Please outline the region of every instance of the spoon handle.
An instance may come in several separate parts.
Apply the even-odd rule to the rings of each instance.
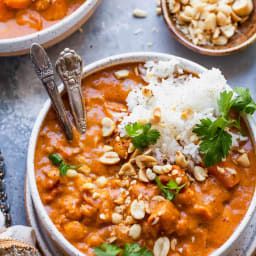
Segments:
[[[61,125],[68,140],[72,140],[73,138],[72,126],[67,116],[63,102],[58,90],[57,86],[54,80],[54,74],[52,64],[47,54],[43,48],[38,44],[34,43],[31,47],[30,53],[32,62],[36,73],[38,77],[41,81],[45,88],[51,100],[56,113]]]
[[[81,86],[82,72],[83,65],[81,57],[73,50],[66,48],[60,54],[58,59],[56,63],[56,69],[59,75],[65,86],[68,93],[70,106],[74,117],[75,122],[79,130],[83,134],[86,130],[86,115],[84,102],[82,94]]]

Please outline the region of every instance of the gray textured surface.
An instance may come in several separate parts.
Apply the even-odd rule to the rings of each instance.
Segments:
[[[67,39],[55,46],[47,50],[53,61],[55,61],[57,56],[62,49],[66,47],[71,47],[81,54],[86,64],[110,55],[127,52],[136,51],[152,51],[168,53],[187,58],[208,67],[217,67],[221,69],[228,80],[231,86],[240,86],[249,87],[255,96],[256,90],[255,84],[256,82],[256,44],[242,52],[231,56],[221,57],[213,57],[203,56],[192,52],[181,45],[171,36],[164,23],[162,17],[156,15],[156,0],[103,0],[102,4],[91,18],[83,27],[83,33],[77,32]],[[0,147],[6,160],[7,178],[7,189],[13,220],[13,224],[25,224],[26,222],[23,191],[26,166],[26,157],[28,141],[33,124],[46,98],[46,94],[43,88],[37,79],[32,69],[29,56],[23,56],[21,57],[0,58]],[[135,7],[141,8],[148,11],[148,17],[145,19],[136,19],[132,17],[132,12]],[[138,29],[142,31],[137,34],[133,33]],[[148,47],[148,43],[152,43],[152,47]]]

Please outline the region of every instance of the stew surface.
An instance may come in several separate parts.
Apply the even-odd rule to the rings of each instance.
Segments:
[[[80,7],[85,0],[37,0],[33,1],[31,0],[0,0],[0,39],[5,39],[18,37],[30,34],[36,32],[40,31],[54,24],[60,20],[74,12],[78,8]]]
[[[168,237],[170,241],[170,249],[167,256],[206,256],[222,245],[234,231],[246,213],[251,201],[255,187],[255,170],[256,166],[255,157],[250,139],[242,143],[237,151],[232,151],[225,161],[208,169],[208,178],[203,182],[199,182],[188,177],[181,164],[172,165],[170,173],[159,175],[160,182],[165,183],[172,178],[179,179],[185,186],[173,201],[166,200],[161,192],[154,182],[146,182],[126,176],[118,175],[120,168],[128,159],[134,157],[134,153],[127,153],[130,142],[128,138],[120,138],[118,133],[114,132],[111,136],[103,137],[101,120],[107,117],[118,123],[119,118],[127,111],[126,98],[132,88],[145,83],[135,71],[136,63],[123,66],[117,66],[94,74],[83,80],[82,90],[86,105],[88,126],[86,134],[82,135],[74,128],[75,138],[70,144],[66,139],[52,109],[48,113],[40,131],[35,154],[35,168],[38,189],[43,203],[51,219],[57,228],[74,246],[87,255],[95,255],[93,251],[95,247],[100,246],[104,243],[113,243],[121,247],[126,243],[136,242],[152,251],[156,240],[162,236]],[[80,168],[60,177],[59,169],[48,159],[51,153],[58,153],[66,163]],[[112,165],[104,164],[99,160],[108,149],[118,153],[121,161]],[[243,167],[237,164],[237,158],[242,154],[246,154],[250,162],[250,167]],[[115,77],[114,72],[124,68],[130,71],[128,77],[120,80]],[[144,213],[138,212],[133,213],[132,204],[135,200],[137,209],[144,208]],[[236,171],[222,173],[220,168],[229,168]],[[68,108],[67,98],[65,98],[66,107]]]

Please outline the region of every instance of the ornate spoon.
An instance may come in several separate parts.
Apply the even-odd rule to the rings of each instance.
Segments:
[[[32,62],[33,63],[36,74],[43,84],[51,100],[56,113],[61,125],[68,140],[72,140],[73,138],[72,126],[67,116],[62,99],[60,95],[56,84],[54,80],[54,73],[53,69],[52,64],[47,54],[43,48],[38,44],[34,43],[31,47],[30,53]]]
[[[86,120],[85,107],[82,95],[81,87],[82,69],[83,66],[81,57],[73,50],[66,48],[60,54],[58,59],[56,63],[56,69],[67,90],[69,98],[69,101],[74,119],[79,130],[83,134],[86,130]]]

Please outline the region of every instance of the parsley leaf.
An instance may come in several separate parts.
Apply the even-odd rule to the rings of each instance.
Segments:
[[[234,98],[234,94],[231,90],[230,92],[224,91],[221,93],[219,98],[217,102],[221,116],[213,122],[210,118],[200,120],[200,123],[196,125],[193,131],[196,135],[202,139],[200,146],[200,153],[204,155],[203,160],[206,167],[211,166],[222,161],[222,159],[228,156],[232,143],[232,137],[229,133],[225,131],[225,128],[230,127],[236,128],[243,134],[240,124],[240,116],[242,112],[249,114],[253,114],[256,109],[256,105],[251,96],[249,89],[240,88],[236,88],[235,92],[239,95]],[[231,109],[237,110],[239,113],[238,120],[232,119],[228,119],[229,114]]]
[[[168,200],[172,201],[175,197],[180,191],[180,190],[186,186],[186,183],[180,186],[178,186],[178,185],[175,181],[171,180],[168,182],[167,186],[163,185],[160,180],[158,176],[156,176],[155,180],[157,184],[158,187]],[[176,191],[173,191],[174,190]]]
[[[146,247],[142,247],[141,249],[140,244],[136,243],[130,244],[126,243],[124,248],[124,252],[123,252],[122,256],[153,256],[153,253],[151,251],[147,250],[147,248]]]
[[[149,123],[145,124],[145,125],[140,123],[134,122],[136,123],[126,125],[125,128],[128,137],[132,138],[132,142],[135,148],[136,148],[142,152],[145,148],[152,144],[155,144],[159,138],[161,136],[160,135],[159,131],[155,129],[151,129],[151,124]]]
[[[58,154],[53,154],[49,155],[49,158],[55,166],[59,166],[63,160],[62,159]]]
[[[217,162],[218,163],[220,163],[224,157],[227,157],[232,143],[232,136],[228,133],[222,129],[218,129],[218,130],[214,137],[211,138],[206,140],[203,140],[200,145],[200,153],[204,155],[203,160],[206,167],[212,166],[213,165]]]
[[[224,118],[228,118],[227,117],[234,102],[234,100],[232,100],[233,94],[233,92],[232,91],[226,92],[228,91],[223,91],[220,95],[219,99],[217,101],[219,109],[219,110]]]
[[[171,180],[167,183],[167,187],[172,190],[173,190],[177,191],[174,193],[178,194],[182,188],[184,188],[186,185],[186,183],[185,183],[180,186],[178,186],[178,185],[175,181]]]
[[[98,256],[116,256],[123,250],[121,249],[115,245],[103,243],[102,246],[103,247],[98,247],[94,248],[94,253]]]
[[[127,124],[125,127],[126,131],[129,136],[130,137],[132,138],[137,136],[143,133],[144,129],[144,128],[143,124],[135,122],[136,123],[131,124]]]
[[[66,175],[68,168],[68,166],[62,161],[59,167],[60,173],[61,177],[62,176]]]
[[[159,131],[155,129],[151,129],[147,134],[147,140],[148,144],[155,144],[160,136],[160,135]]]
[[[57,154],[51,154],[50,153],[49,158],[55,166],[59,167],[60,173],[61,177],[62,176],[66,175],[68,170],[71,169],[75,169],[75,170],[80,168],[82,166],[76,166],[78,167],[72,166],[71,166],[65,163],[61,157]]]
[[[97,247],[94,249],[94,253],[98,256],[116,256],[120,254],[122,252],[121,256],[153,256],[153,253],[145,247],[140,247],[140,244],[136,243],[131,243],[133,244],[126,243],[123,250],[115,245],[103,243],[101,247]]]
[[[210,127],[212,124],[213,123],[211,119],[207,118],[208,119],[204,119],[200,120],[201,123],[200,124],[196,124],[196,128],[193,129],[193,132],[197,134],[198,137],[207,138],[210,136],[209,129],[210,131]]]
[[[214,122],[209,119],[202,119],[200,124],[197,124],[195,129],[192,131],[202,138],[202,142],[200,144],[200,153],[204,155],[203,160],[206,167],[213,166],[217,161],[217,163],[221,162],[224,157],[227,157],[232,143],[232,136],[228,132],[224,131],[224,127],[225,128],[233,122],[227,121],[221,117],[214,121]]]
[[[256,109],[256,105],[251,96],[249,89],[239,88],[235,88],[234,90],[238,95],[235,100],[233,106],[232,104],[232,109],[239,110],[237,111],[243,112],[248,114],[252,114],[254,113]]]

